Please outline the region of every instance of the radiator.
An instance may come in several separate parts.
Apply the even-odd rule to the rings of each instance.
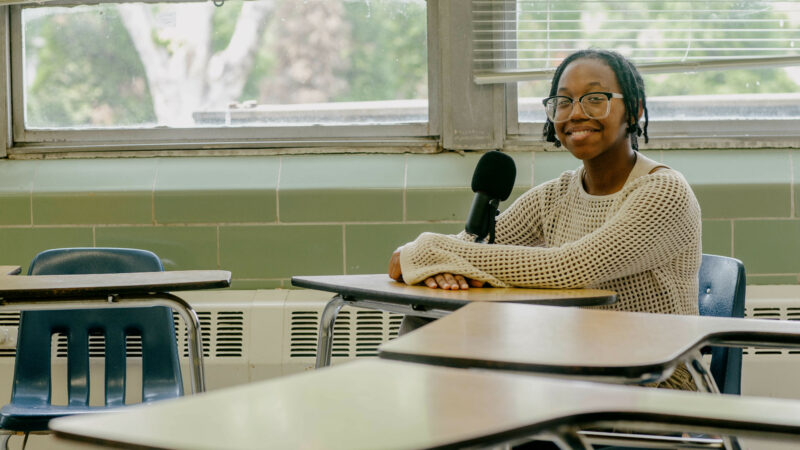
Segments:
[[[312,369],[316,359],[317,336],[320,315],[331,294],[322,292],[302,290],[239,291],[185,292],[182,297],[191,303],[197,312],[201,326],[207,390],[265,379]],[[375,357],[380,344],[396,336],[402,317],[396,314],[345,306],[340,312],[334,330],[332,364],[360,357]],[[0,402],[7,403],[10,397],[19,313],[3,309],[0,313]],[[66,403],[66,340],[55,336],[53,342],[51,359],[54,377],[53,401],[58,404]],[[141,366],[135,356],[141,352],[140,342],[128,342],[129,363],[131,367],[128,373],[129,385],[128,396],[131,402],[138,402],[140,394]],[[189,365],[186,326],[175,314],[175,323],[187,393],[190,389],[188,377]],[[92,379],[103,380],[102,342],[90,341]],[[90,396],[92,404],[102,403],[102,382],[97,382]]]

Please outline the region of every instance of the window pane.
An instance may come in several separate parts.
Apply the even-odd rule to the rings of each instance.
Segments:
[[[513,61],[494,61],[493,65],[526,69],[554,67],[567,55],[580,48],[592,47],[614,49],[640,64],[663,62],[689,62],[703,60],[726,60],[737,58],[800,55],[800,1],[654,1],[634,0],[627,2],[567,1],[531,1],[519,0],[515,14],[517,31]],[[800,67],[769,67],[645,75],[651,120],[717,120],[767,118],[800,119]],[[538,100],[549,94],[549,81],[519,83],[519,121],[524,122],[543,122],[545,114]]]
[[[241,1],[229,0],[217,8],[211,2],[147,4],[139,3],[27,8],[22,10],[25,113],[25,129],[65,129],[248,126],[348,125],[422,123],[428,121],[426,0],[277,0]]]

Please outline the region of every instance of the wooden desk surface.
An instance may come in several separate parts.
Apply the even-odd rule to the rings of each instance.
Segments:
[[[394,281],[385,274],[368,274],[364,275],[301,276],[292,277],[292,285],[300,287],[332,292],[362,300],[378,300],[406,304],[413,303],[447,309],[456,309],[473,302],[503,302],[568,306],[587,306],[613,303],[616,299],[615,292],[593,289],[573,289],[569,290],[512,288],[471,288],[467,290],[449,290],[433,289],[423,286],[411,286]]]
[[[0,276],[5,275],[16,275],[21,273],[21,268],[20,266],[10,265],[3,265],[1,266],[0,267]]]
[[[64,297],[99,296],[113,294],[138,294],[150,292],[165,292],[229,287],[232,274],[228,271],[214,270],[190,270],[184,271],[150,272],[110,274],[66,275],[17,276],[0,276],[0,299],[8,302],[47,298],[48,299]]]
[[[673,369],[680,357],[704,343],[737,343],[800,347],[800,323],[795,322],[639,313],[507,304],[491,304],[474,303],[466,306],[445,317],[381,346],[378,354],[384,358],[461,367],[475,367],[555,373],[569,375],[602,376],[632,378]]]
[[[136,448],[199,449],[231,448],[326,449],[425,448],[449,445],[461,447],[528,435],[563,423],[586,424],[632,418],[671,422],[674,429],[689,430],[700,428],[707,431],[739,430],[744,434],[773,432],[800,436],[800,402],[783,400],[711,395],[572,381],[484,371],[472,371],[379,360],[361,360],[311,372],[123,410],[119,412],[56,419],[49,424],[58,437]],[[700,426],[713,421],[713,427]]]

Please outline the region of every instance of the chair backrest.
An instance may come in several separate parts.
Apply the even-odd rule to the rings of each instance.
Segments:
[[[744,318],[746,282],[745,268],[742,262],[734,258],[707,254],[703,254],[699,275],[699,284],[698,303],[700,315],[707,316],[730,317]],[[711,372],[721,392],[729,394],[740,394],[741,381],[742,349],[723,347],[711,347]]]
[[[49,405],[51,386],[51,343],[53,333],[62,333],[67,336],[68,405],[73,406],[87,406],[89,401],[89,335],[103,335],[105,347],[105,402],[107,406],[125,405],[126,365],[126,341],[129,336],[141,336],[142,358],[142,401],[150,401],[184,395],[172,311],[165,306],[139,308],[116,308],[46,311],[26,311],[21,314],[12,396],[12,404]],[[35,257],[28,271],[29,275],[116,273],[163,271],[163,264],[153,252],[135,249],[107,248],[68,248],[44,251]]]
[[[165,271],[161,261],[153,252],[139,249],[117,248],[62,248],[46,250],[36,255],[28,270],[28,275],[56,275],[79,274],[126,273],[139,272],[154,272]]]

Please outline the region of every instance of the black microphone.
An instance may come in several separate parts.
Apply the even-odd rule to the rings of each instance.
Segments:
[[[499,151],[490,151],[482,156],[478,162],[473,175],[471,187],[475,195],[470,209],[465,228],[467,232],[476,235],[476,242],[480,242],[488,235],[490,244],[494,242],[495,234],[495,218],[498,213],[499,202],[507,199],[512,191],[516,174],[516,168],[513,159],[506,154]]]

